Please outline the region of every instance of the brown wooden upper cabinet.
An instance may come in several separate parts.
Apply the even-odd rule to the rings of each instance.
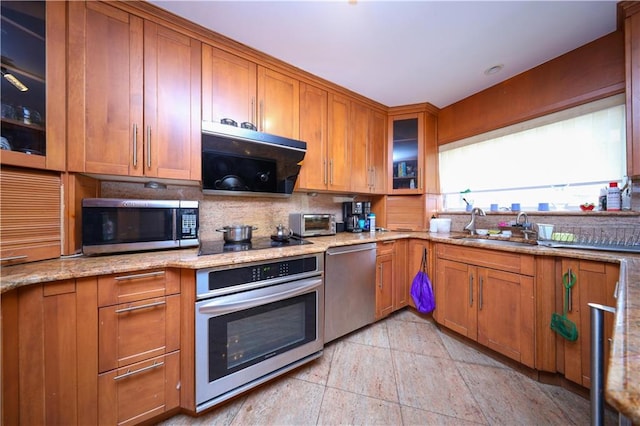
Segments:
[[[300,139],[307,143],[307,151],[304,158],[297,183],[297,189],[316,190],[326,190],[330,189],[328,172],[329,162],[328,117],[328,94],[326,90],[304,83],[300,83]]]
[[[389,180],[388,189],[390,194],[419,194],[424,193],[424,112],[396,115],[390,115],[389,120],[388,172]]]
[[[385,182],[385,147],[386,119],[385,115],[353,100],[350,106],[350,114],[351,118],[349,123],[352,152],[351,161],[351,188],[352,192],[382,194],[386,193]]]
[[[203,120],[219,122],[223,119],[232,119],[239,125],[244,122],[251,123],[260,131],[296,139],[299,139],[299,110],[300,94],[299,81],[293,78],[212,46],[204,44],[202,48],[202,78]]]
[[[65,97],[66,87],[64,82],[65,70],[65,21],[65,2],[26,1],[2,2],[2,74],[8,78],[2,78],[1,93],[2,111],[1,115],[2,153],[0,160],[2,164],[54,170],[65,170]],[[10,83],[9,74],[14,84]]]
[[[300,139],[307,143],[307,150],[298,181],[298,189],[317,190],[350,191],[364,193],[385,193],[385,146],[386,118],[384,114],[354,100],[305,83],[300,83]]]
[[[68,110],[68,165],[69,171],[97,174],[191,180],[200,180],[201,117],[200,112],[201,64],[201,43],[185,35],[117,8],[109,4],[94,2],[69,2],[68,83],[69,87]]]

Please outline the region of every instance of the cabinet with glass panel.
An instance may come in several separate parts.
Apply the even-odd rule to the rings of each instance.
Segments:
[[[424,136],[424,113],[412,113],[411,114],[391,115],[389,121],[389,169],[390,179],[389,192],[396,194],[409,194],[414,193],[418,194],[423,192],[423,178],[424,168],[423,164]]]
[[[1,2],[2,27],[1,100],[1,163],[6,164],[63,171],[65,165],[65,72],[65,2],[25,1]]]

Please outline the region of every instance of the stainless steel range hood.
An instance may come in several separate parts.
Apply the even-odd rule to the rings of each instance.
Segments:
[[[306,143],[304,142],[248,129],[214,122],[202,122],[202,190],[206,194],[254,196],[286,197],[292,194],[300,168],[300,163],[303,159],[306,151]]]

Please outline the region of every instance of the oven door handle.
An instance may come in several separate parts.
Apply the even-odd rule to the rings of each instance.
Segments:
[[[308,293],[323,285],[322,277],[261,288],[255,290],[218,297],[207,303],[202,305],[198,309],[198,313],[213,316],[219,316],[260,306]]]

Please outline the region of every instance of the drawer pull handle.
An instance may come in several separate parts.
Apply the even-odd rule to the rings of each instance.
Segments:
[[[164,275],[166,271],[157,271],[153,272],[137,274],[115,277],[116,282],[117,281],[129,280],[136,279],[145,278]]]
[[[16,256],[13,256],[2,258],[0,260],[2,262],[15,260],[24,259],[25,259],[29,256],[25,255],[20,255]]]
[[[156,302],[143,305],[129,307],[121,309],[116,310],[115,313],[122,313],[134,311],[153,307],[163,305],[167,304],[166,303],[165,301],[160,301]]]
[[[126,373],[118,376],[114,377],[114,380],[119,380],[150,370],[160,367],[164,365],[164,362],[154,362],[152,365],[138,369],[139,370],[130,371],[128,368]]]

